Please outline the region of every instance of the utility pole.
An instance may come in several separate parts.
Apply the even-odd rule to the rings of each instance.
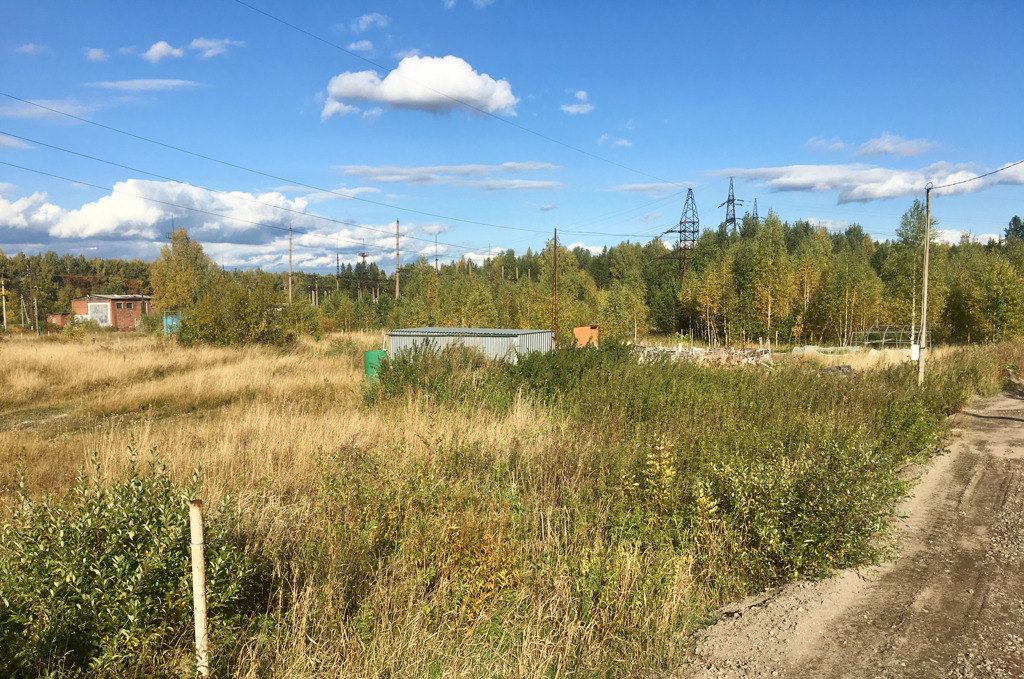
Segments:
[[[438,246],[437,245],[437,236],[435,233],[435,274],[439,274]]]
[[[288,286],[288,294],[289,304],[292,300],[292,228],[293,227],[289,226],[289,253]]]
[[[927,346],[927,311],[930,243],[930,196],[932,189],[932,184],[930,181],[926,187],[926,215],[924,235],[924,247],[922,293],[921,330],[918,364],[918,386],[924,386]]]
[[[336,251],[336,292],[340,291],[340,253]]]
[[[38,292],[33,300],[34,302],[34,317],[35,329],[38,336],[40,333],[38,321]]]
[[[0,299],[2,299],[3,315],[3,327],[6,332],[7,329],[6,299],[5,279],[2,277],[0,277]]]
[[[557,334],[558,317],[557,302],[557,249],[558,245],[557,238],[557,228],[554,229],[553,254],[553,310],[552,335],[553,343],[556,338]]]
[[[396,220],[396,255],[395,278],[395,299],[398,300],[400,292],[399,269],[400,265],[400,261],[399,257],[400,253],[399,234],[399,220]]]

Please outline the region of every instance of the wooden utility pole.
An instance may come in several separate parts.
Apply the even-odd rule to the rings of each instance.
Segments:
[[[34,319],[35,329],[38,336],[40,333],[38,321],[38,296],[36,295],[33,300],[34,304]]]
[[[340,291],[340,253],[336,252],[336,292]]]
[[[399,232],[399,220],[396,220],[396,255],[395,278],[395,300],[399,298],[400,289],[399,280],[400,255]]]
[[[553,252],[553,310],[552,335],[553,343],[557,336],[558,314],[557,304],[558,300],[557,287],[557,228],[554,229]]]
[[[6,300],[5,279],[0,276],[0,299],[2,299],[3,315],[3,327],[6,332],[7,328]]]
[[[202,500],[191,500],[189,510],[190,533],[193,585],[193,592],[195,623],[195,639],[197,666],[198,674],[202,677],[208,677],[210,673],[209,664],[209,647],[206,596],[205,565],[205,549],[202,519]]]
[[[289,253],[288,288],[288,295],[289,303],[292,303],[292,227],[289,226]]]
[[[918,386],[923,386],[925,378],[925,373],[927,346],[927,311],[930,243],[930,195],[933,185],[929,183],[926,187],[926,215],[924,235],[924,245],[923,268],[921,326],[920,344],[918,362]]]

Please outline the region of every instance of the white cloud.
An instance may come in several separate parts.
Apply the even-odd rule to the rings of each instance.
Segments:
[[[602,145],[609,143],[614,146],[627,147],[632,146],[632,142],[623,138],[616,138],[608,134],[602,134],[597,140],[597,144]]]
[[[446,233],[450,231],[450,226],[444,223],[435,222],[419,225],[419,229],[424,233],[430,235],[436,235]]]
[[[225,53],[228,47],[233,46],[240,47],[245,46],[245,42],[226,39],[218,39],[196,38],[189,45],[189,49],[200,52],[200,58],[210,58]]]
[[[455,0],[444,0],[443,2],[444,6],[446,9],[450,9],[454,7],[455,5]]]
[[[936,240],[953,245],[959,245],[964,236],[968,236],[969,242],[975,243],[986,244],[991,241],[1000,241],[1003,235],[994,233],[982,234],[976,236],[968,231],[952,229],[935,229],[934,231]]]
[[[28,149],[32,147],[30,145],[18,139],[6,135],[0,134],[0,148]]]
[[[641,223],[647,223],[659,220],[663,217],[663,213],[647,213],[643,215],[643,216],[631,219],[630,221]]]
[[[108,60],[109,56],[107,52],[101,48],[87,48],[85,51],[86,58],[90,61],[95,62],[104,62]]]
[[[839,232],[843,231],[851,225],[850,222],[843,220],[839,220],[819,218],[809,218],[806,221],[813,226],[818,227],[822,227],[830,231],[834,231]]]
[[[580,248],[587,251],[592,255],[599,255],[604,251],[604,246],[591,245],[587,245],[580,241],[567,245],[567,249],[571,251]]]
[[[539,203],[526,203],[527,206],[539,208],[538,209],[543,212],[559,209],[559,206],[554,204],[548,203],[541,204]]]
[[[153,91],[172,90],[200,86],[200,83],[186,80],[170,79],[134,79],[136,80],[112,81],[106,81],[87,83],[88,86],[100,88],[127,91]]]
[[[184,52],[182,49],[173,47],[165,41],[159,41],[151,46],[146,52],[142,54],[142,58],[152,63],[156,63],[166,58],[179,58],[183,56]]]
[[[16,190],[17,187],[14,184],[6,182],[0,182],[0,198],[12,195]]]
[[[372,27],[383,28],[388,26],[390,22],[390,17],[376,12],[372,12],[361,16],[352,22],[350,27],[353,32],[362,32]]]
[[[394,57],[401,60],[407,57],[417,57],[421,56],[420,50],[415,48],[410,48],[412,49],[402,50],[394,54]]]
[[[19,102],[4,106],[0,106],[0,117],[4,117],[28,119],[48,119],[52,118],[67,119],[61,114],[66,114],[81,117],[98,110],[99,106],[91,104],[84,104],[74,99],[64,100],[34,100],[30,103]]]
[[[837,137],[825,138],[817,137],[813,137],[804,144],[809,150],[824,152],[834,152],[842,150],[846,145],[842,140]]]
[[[617,192],[646,194],[655,197],[664,197],[680,191],[690,186],[690,184],[684,183],[680,183],[659,182],[657,183],[651,183],[629,184],[614,186],[610,190]]]
[[[927,182],[939,186],[972,179],[985,171],[975,172],[970,165],[939,162],[918,170],[898,170],[860,164],[814,165],[798,165],[768,168],[720,170],[711,174],[722,177],[731,176],[744,179],[760,181],[767,187],[776,191],[838,192],[838,203],[860,202],[923,195]],[[936,191],[945,195],[973,193],[995,185],[1024,185],[1024,165],[1018,165],[998,174]]]
[[[348,51],[361,52],[368,52],[373,50],[373,43],[368,40],[362,40],[356,42],[350,43],[347,47]]]
[[[922,155],[936,147],[938,143],[922,139],[914,139],[908,140],[898,136],[886,133],[879,137],[868,141],[861,145],[854,155],[862,157],[870,157],[889,154],[901,157],[910,157]]]
[[[16,51],[23,54],[32,55],[38,55],[51,52],[50,51],[49,47],[32,43],[25,43],[18,47]]]
[[[496,178],[494,175],[556,170],[560,166],[533,161],[531,162],[508,162],[498,165],[470,164],[472,165],[411,167],[407,166],[340,166],[336,168],[349,176],[357,176],[364,180],[382,183],[403,183],[419,185],[436,185],[479,188],[487,190],[558,190],[564,187],[561,182],[520,179]]]
[[[357,109],[350,102],[380,103],[392,109],[411,109],[437,113],[442,113],[467,105],[473,110],[497,114],[515,115],[515,106],[519,99],[512,94],[510,84],[505,80],[495,80],[486,74],[477,73],[468,63],[457,57],[449,55],[444,57],[406,57],[382,80],[375,71],[346,72],[332,78],[327,87],[328,97],[321,116],[324,121],[332,115],[343,115]]]
[[[588,101],[588,96],[586,91],[581,90],[575,92],[574,96],[578,103],[565,105],[560,106],[561,110],[571,115],[581,115],[590,113],[595,107]]]

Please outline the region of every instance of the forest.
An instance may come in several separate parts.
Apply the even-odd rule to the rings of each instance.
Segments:
[[[644,244],[626,241],[595,254],[584,248],[557,247],[557,337],[567,342],[573,326],[598,323],[604,338],[633,341],[654,334],[703,343],[741,344],[765,339],[784,344],[848,344],[854,334],[882,325],[919,326],[925,208],[917,199],[903,215],[893,240],[875,241],[857,224],[837,232],[799,220],[789,224],[773,212],[759,221],[746,214],[735,233],[722,226],[706,230],[684,260],[681,250],[656,238]],[[290,305],[288,273],[223,270],[202,252],[202,246],[179,228],[156,261],[103,259],[50,252],[39,255],[0,255],[0,270],[5,284],[8,326],[34,329],[50,313],[69,313],[71,299],[91,293],[152,293],[157,309],[183,311],[188,338],[212,344],[278,343],[301,334],[424,326],[550,328],[553,322],[555,248],[550,240],[541,252],[507,250],[480,263],[465,259],[436,266],[423,257],[399,269],[400,296],[395,298],[395,273],[387,274],[375,263],[344,264],[331,274],[294,272]],[[1024,227],[1017,215],[1009,221],[1004,238],[981,244],[965,236],[954,246],[931,238],[928,324],[934,341],[964,343],[1002,339],[1024,332]]]

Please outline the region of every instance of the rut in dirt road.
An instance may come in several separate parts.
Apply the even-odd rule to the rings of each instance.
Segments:
[[[1024,391],[982,400],[958,415],[949,453],[930,459],[901,511],[908,516],[900,538],[899,556],[894,562],[878,568],[844,571],[828,581],[793,584],[724,608],[722,621],[699,634],[695,660],[676,675],[683,677],[961,677],[1024,677]]]

